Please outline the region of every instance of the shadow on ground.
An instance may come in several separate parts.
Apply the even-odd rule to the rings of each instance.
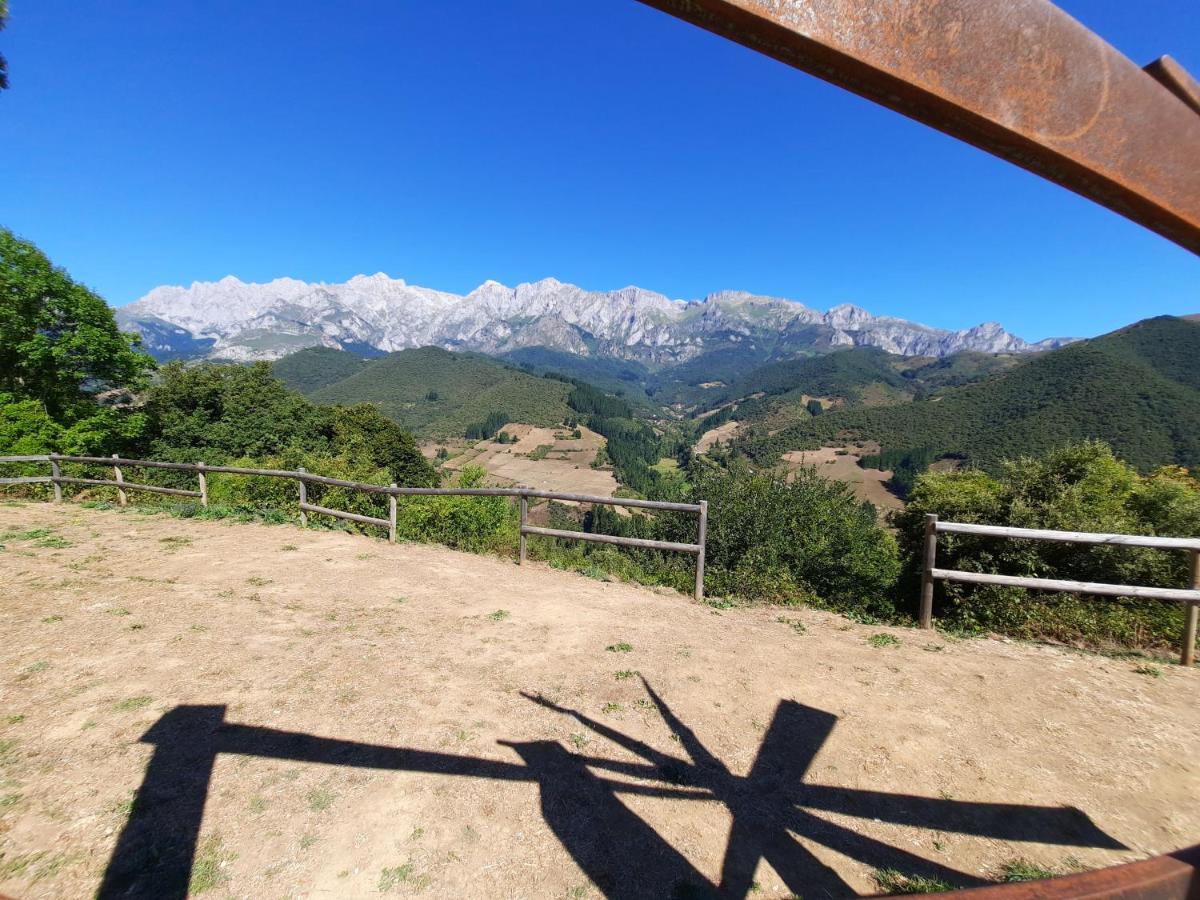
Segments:
[[[687,756],[668,755],[585,715],[527,694],[526,699],[574,719],[635,755],[634,763],[573,753],[555,741],[505,742],[522,761],[518,763],[344,741],[225,722],[225,706],[179,706],[164,714],[141,739],[156,747],[97,892],[99,900],[133,897],[186,898],[204,806],[217,754],[232,754],[360,768],[527,782],[538,784],[544,821],[586,874],[607,897],[744,897],[751,891],[756,866],[765,859],[793,893],[809,898],[855,896],[857,892],[797,840],[798,836],[874,867],[940,878],[958,887],[980,884],[978,878],[886,844],[814,814],[825,812],[949,832],[1047,844],[1124,849],[1076,808],[957,801],[805,784],[806,771],[834,727],[836,716],[792,701],[780,702],[748,774],[734,775],[646,684],[646,690]],[[728,809],[733,821],[719,879],[715,884],[620,801],[621,794],[720,803]]]

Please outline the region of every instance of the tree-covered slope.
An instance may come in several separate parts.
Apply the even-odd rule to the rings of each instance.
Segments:
[[[360,372],[368,363],[366,359],[350,352],[326,347],[312,347],[295,352],[272,363],[272,374],[293,390],[305,395],[309,395]]]
[[[470,425],[485,420],[491,413],[504,413],[509,421],[552,426],[573,415],[565,400],[572,386],[559,380],[537,377],[483,355],[456,353],[431,347],[399,351],[366,363],[359,372],[315,392],[311,397],[317,403],[346,405],[363,402],[375,403],[385,415],[422,436],[462,436]]]
[[[938,397],[894,407],[845,409],[807,420],[773,435],[752,428],[739,444],[746,453],[764,463],[783,451],[843,440],[876,440],[886,449],[925,447],[944,453],[958,453],[982,468],[996,468],[1001,458],[1040,453],[1073,441],[1096,437],[1111,444],[1120,456],[1142,469],[1166,463],[1200,466],[1200,326],[1171,316],[1143,321],[1118,332],[1029,359],[1008,372],[977,384],[949,390]]]

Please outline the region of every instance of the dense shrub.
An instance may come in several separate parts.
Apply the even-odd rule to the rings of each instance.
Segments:
[[[693,467],[694,497],[709,501],[707,551],[710,592],[757,599],[789,602],[818,601],[840,610],[887,618],[895,612],[891,592],[899,570],[896,545],[891,535],[877,524],[874,508],[857,500],[845,484],[824,479],[810,469],[799,470],[791,483],[767,473],[755,473],[736,460],[726,470],[699,463]]]
[[[945,520],[1020,527],[1176,536],[1200,536],[1200,484],[1183,469],[1167,466],[1144,476],[1116,457],[1107,445],[1094,441],[1072,445],[1039,458],[1026,457],[1004,463],[999,478],[975,470],[926,474],[917,479],[907,509],[896,517],[906,569],[906,593],[914,607],[925,514],[935,513]],[[1149,646],[1178,643],[1184,616],[1180,605],[1156,601],[1040,593],[1011,588],[939,584],[935,610],[944,622],[971,630],[989,630],[1021,636]],[[1182,552],[1110,546],[1093,546],[945,534],[939,536],[938,566],[972,571],[1101,582],[1185,587],[1188,563]]]

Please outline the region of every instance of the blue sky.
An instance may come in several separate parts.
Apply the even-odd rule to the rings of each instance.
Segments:
[[[489,277],[511,284],[552,276],[597,290],[635,284],[689,299],[726,287],[791,297],[821,308],[844,302],[952,329],[995,318],[1022,335],[1096,334],[1152,314],[1200,312],[1200,259],[1115,214],[939,133],[630,0],[406,2],[13,0],[9,27],[0,37],[13,88],[0,96],[0,219],[115,304],[128,303],[156,285],[235,276],[260,281],[283,275],[329,282],[379,270],[427,286],[464,293]],[[1061,5],[1140,64],[1166,52],[1200,73],[1200,37],[1193,0],[1072,0]]]

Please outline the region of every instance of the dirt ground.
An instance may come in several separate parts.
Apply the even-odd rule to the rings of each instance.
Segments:
[[[493,440],[479,442],[445,463],[447,469],[459,470],[469,465],[482,466],[490,474],[489,482],[506,486],[519,485],[536,489],[601,496],[612,496],[620,486],[610,468],[592,469],[598,451],[606,442],[602,435],[580,426],[581,438],[572,438],[572,429],[538,427],[520,424],[510,424],[501,429],[518,440],[513,444],[501,444]],[[541,458],[531,458],[540,448],[547,448]]]
[[[857,497],[863,501],[869,501],[881,510],[901,509],[905,504],[885,487],[885,483],[891,476],[891,470],[865,469],[858,466],[858,460],[864,452],[878,452],[877,448],[868,447],[864,450],[853,448],[822,447],[818,450],[798,450],[785,453],[781,457],[791,471],[803,466],[816,467],[818,474],[826,478],[843,481],[850,485]]]
[[[0,514],[0,892],[23,898],[101,896],[206,897],[546,897],[849,896],[875,892],[874,869],[928,874],[956,885],[978,884],[1018,857],[1056,870],[1100,866],[1178,848],[1200,838],[1199,671],[996,640],[954,640],[934,632],[864,625],[808,609],[714,609],[684,596],[424,545],[396,545],[340,532],[180,519],[137,512],[10,502]]]

